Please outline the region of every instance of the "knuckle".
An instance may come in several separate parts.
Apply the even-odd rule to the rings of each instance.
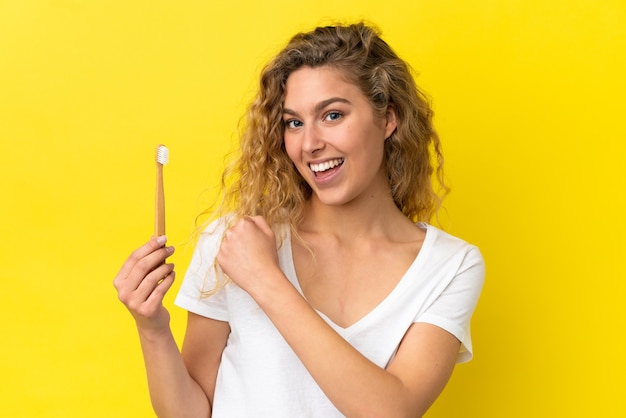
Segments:
[[[143,271],[146,271],[150,269],[150,264],[148,260],[144,258],[139,259],[136,264],[137,268],[138,268]]]
[[[122,289],[121,288],[118,292],[118,298],[124,305],[128,306],[128,293]]]
[[[132,252],[131,253],[128,258],[131,261],[137,261],[141,258],[140,255],[140,249],[137,249]]]
[[[126,304],[127,308],[132,312],[140,313],[142,309],[142,305],[139,301],[132,299],[130,300],[128,300]]]

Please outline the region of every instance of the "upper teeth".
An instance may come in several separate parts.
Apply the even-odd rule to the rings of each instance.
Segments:
[[[318,164],[310,164],[310,167],[313,172],[320,172],[328,170],[341,164],[345,160],[342,158],[338,158],[340,159],[336,159],[328,161]]]

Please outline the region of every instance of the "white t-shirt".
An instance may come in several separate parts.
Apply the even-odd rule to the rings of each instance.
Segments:
[[[218,372],[213,408],[213,418],[250,418],[267,417],[276,418],[317,417],[330,418],[343,416],[327,398],[266,315],[251,297],[234,283],[229,282],[215,294],[207,298],[200,297],[201,290],[211,290],[215,281],[213,262],[219,248],[222,229],[210,227],[216,230],[201,237],[175,302],[179,306],[198,315],[229,322],[231,329]],[[341,336],[371,361],[383,368],[392,360],[405,333],[413,322],[426,322],[443,328],[458,338],[462,343],[457,362],[469,361],[473,355],[470,331],[470,319],[479,297],[484,279],[484,262],[477,248],[432,226],[420,223],[420,227],[426,230],[426,236],[420,252],[398,284],[384,300],[364,317],[347,328],[340,327],[319,311],[320,316]],[[297,290],[302,294],[295,272],[289,228],[283,227],[285,238],[278,251],[280,265],[284,273]]]

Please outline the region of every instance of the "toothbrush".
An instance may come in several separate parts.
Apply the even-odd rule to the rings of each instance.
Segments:
[[[163,180],[163,166],[168,163],[169,157],[169,149],[163,145],[159,145],[156,149],[156,184],[155,219],[155,230],[154,232],[156,237],[165,235],[165,206]]]

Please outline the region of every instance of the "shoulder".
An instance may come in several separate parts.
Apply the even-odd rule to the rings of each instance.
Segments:
[[[222,216],[214,220],[199,228],[195,237],[196,239],[196,247],[200,248],[214,245],[216,243],[220,243],[224,233],[228,228],[232,218],[231,216]]]
[[[443,254],[470,253],[477,255],[480,255],[480,251],[478,247],[462,239],[432,225],[423,223],[417,225],[427,231],[426,240],[427,246],[432,250],[438,253]]]
[[[458,274],[471,268],[477,278],[482,278],[484,275],[485,263],[480,249],[475,245],[471,244],[460,238],[431,225],[421,224],[420,227],[427,229],[427,236],[423,250],[428,254],[424,254],[429,260],[431,265],[439,266],[439,268],[446,267],[455,270]]]
[[[216,219],[197,230],[193,237],[193,255],[187,271],[187,276],[194,272],[203,271],[213,265],[214,258],[216,257],[220,247],[224,233],[227,228],[227,219],[224,217]]]
[[[443,230],[430,224],[419,222],[417,226],[426,231],[427,235],[440,247],[448,248],[452,249],[456,248],[458,249],[472,245],[466,241]]]

